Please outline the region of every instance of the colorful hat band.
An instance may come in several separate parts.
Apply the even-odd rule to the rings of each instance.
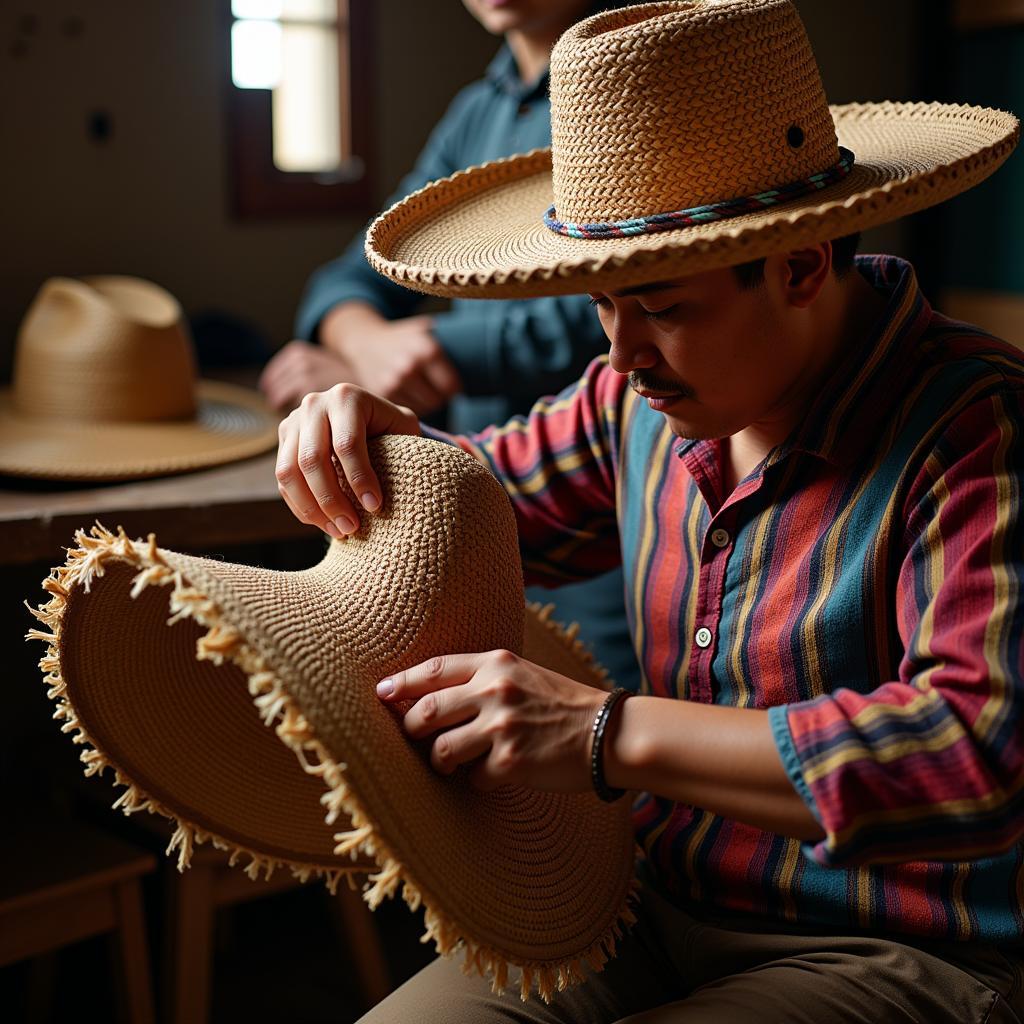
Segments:
[[[584,223],[561,222],[555,219],[555,205],[549,208],[543,217],[546,227],[560,234],[580,239],[603,239],[649,234],[717,221],[759,211],[820,190],[845,178],[855,163],[854,153],[840,146],[840,160],[834,166],[805,179],[754,195],[673,212],[661,213],[619,221]]]

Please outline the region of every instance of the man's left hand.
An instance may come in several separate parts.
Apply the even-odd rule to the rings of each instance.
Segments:
[[[436,657],[379,683],[377,692],[384,702],[417,701],[404,716],[405,731],[417,740],[436,734],[430,753],[435,770],[448,775],[463,763],[475,762],[470,774],[471,784],[486,791],[508,783],[549,791],[576,792],[590,789],[590,745],[593,722],[607,694],[504,651]]]

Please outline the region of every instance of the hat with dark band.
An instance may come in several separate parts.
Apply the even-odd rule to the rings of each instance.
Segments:
[[[279,419],[256,391],[228,383],[197,379],[193,348],[181,308],[173,296],[153,282],[125,276],[97,276],[80,279],[53,278],[44,283],[23,320],[16,344],[12,389],[0,393],[0,474],[55,480],[92,481],[135,479],[183,472],[219,465],[265,452],[276,445]]]

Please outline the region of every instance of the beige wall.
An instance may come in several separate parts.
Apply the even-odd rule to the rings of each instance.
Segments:
[[[19,320],[40,282],[52,274],[127,273],[154,279],[175,293],[190,312],[213,307],[247,316],[281,342],[287,337],[295,305],[308,272],[338,251],[360,224],[359,219],[238,224],[228,218],[222,80],[225,51],[218,0],[35,0],[0,10],[0,197],[0,373],[5,371]],[[481,70],[497,45],[471,19],[458,0],[376,0],[378,193],[382,198],[408,165],[453,92]],[[913,41],[910,0],[864,0],[853,6],[826,0],[797,0],[825,69],[826,87],[834,100],[901,98],[914,94]],[[86,138],[86,120],[96,109],[110,112],[114,130],[110,142],[100,146]],[[903,233],[897,228],[869,238],[869,247],[903,248]],[[20,22],[27,9],[37,18],[32,33]],[[81,34],[67,34],[68,19],[81,18]],[[25,53],[16,55],[16,40],[23,40]]]

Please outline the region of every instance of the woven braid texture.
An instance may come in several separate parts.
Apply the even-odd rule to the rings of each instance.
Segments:
[[[621,287],[724,267],[877,226],[948,199],[985,179],[1011,154],[1020,136],[1018,119],[1003,111],[961,105],[926,103],[871,103],[829,107],[802,23],[790,0],[697,0],[690,2],[651,4],[598,14],[570,29],[555,46],[551,63],[552,147],[470,168],[430,184],[394,205],[371,224],[366,240],[367,260],[383,275],[414,290],[443,296],[508,298],[575,293]],[[622,238],[580,238],[558,233],[544,223],[545,212],[554,207],[553,221],[575,223],[616,222],[742,199],[817,175],[837,165],[840,146],[855,154],[854,168],[840,181],[797,198],[725,220]]]
[[[442,954],[463,953],[465,965],[504,989],[515,966],[523,999],[535,988],[545,998],[604,964],[632,917],[633,845],[627,807],[607,807],[590,794],[549,794],[508,787],[486,794],[473,790],[463,772],[444,780],[430,769],[427,750],[408,743],[397,713],[376,700],[375,683],[389,673],[440,654],[507,648],[598,687],[604,675],[544,611],[524,610],[514,519],[506,495],[488,471],[458,449],[420,438],[385,438],[370,445],[387,504],[351,538],[333,543],[321,564],[300,572],[278,572],[179,554],[99,528],[76,535],[77,546],[43,584],[50,598],[35,614],[48,627],[28,634],[48,645],[40,665],[64,729],[82,746],[87,775],[111,769],[122,792],[115,807],[161,813],[176,823],[171,846],[184,870],[195,842],[211,841],[246,863],[251,878],[287,866],[298,878],[323,877],[330,887],[365,876],[364,897],[372,907],[400,892],[410,909],[424,911],[426,935]]]
[[[703,205],[724,199],[758,193],[780,184],[805,178],[838,162],[837,138],[817,67],[801,21],[789,0],[728,0],[715,4],[649,4],[595,16],[566,31],[551,55],[551,119],[555,208],[559,219],[576,222],[614,220]],[[787,130],[796,124],[805,139],[798,148],[787,144]]]

